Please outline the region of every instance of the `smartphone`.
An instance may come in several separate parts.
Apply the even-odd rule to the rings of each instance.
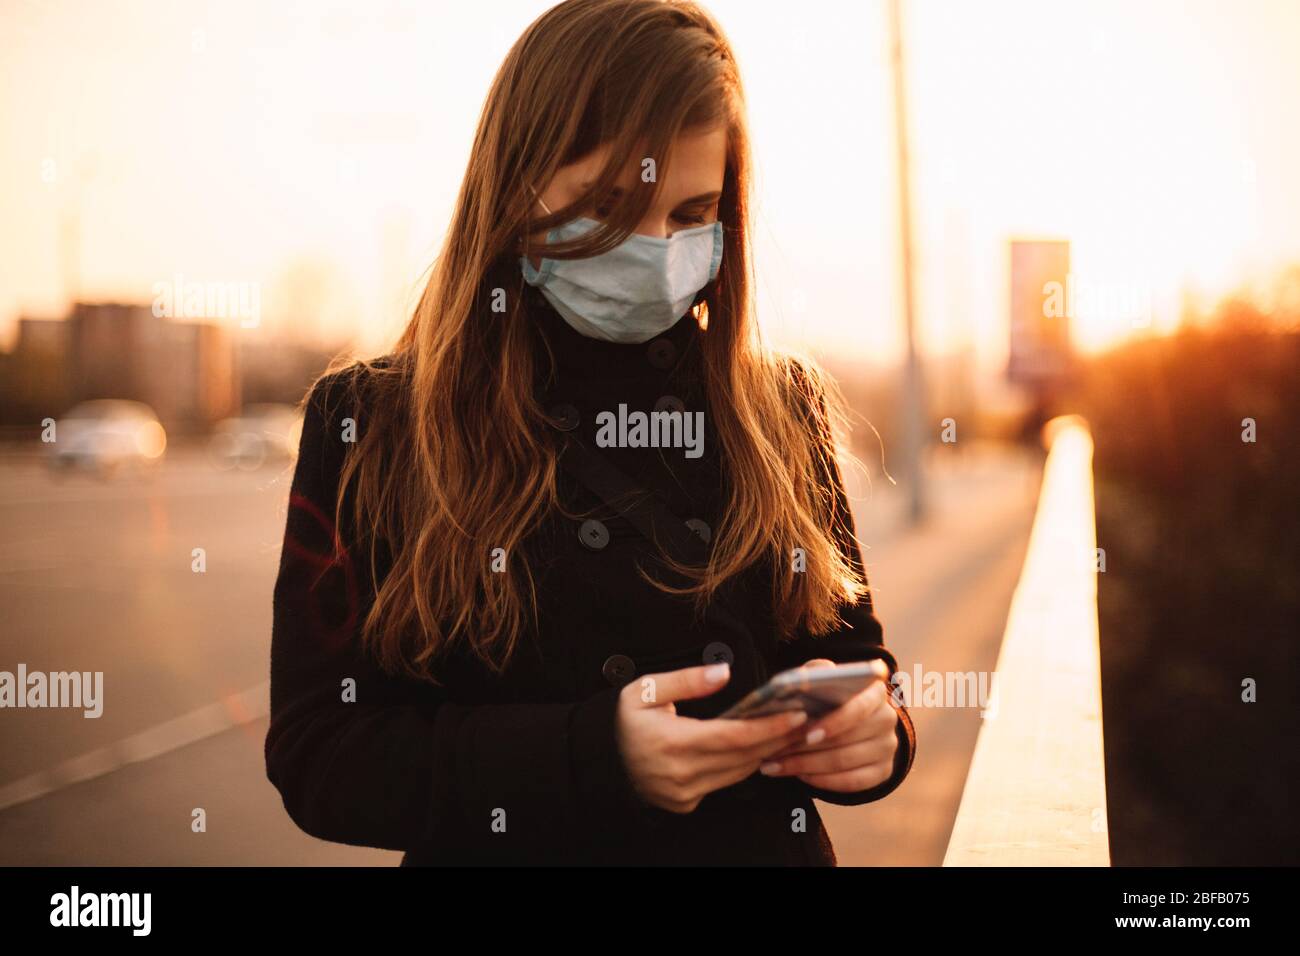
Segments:
[[[777,674],[761,687],[753,691],[719,716],[723,719],[746,719],[795,710],[804,710],[811,720],[829,713],[883,677],[884,665],[873,661],[828,667],[794,668]]]

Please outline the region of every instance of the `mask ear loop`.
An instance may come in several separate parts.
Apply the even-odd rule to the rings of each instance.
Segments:
[[[552,215],[554,213],[549,208],[533,186],[530,183],[528,187],[536,199],[543,209],[548,215]]]
[[[531,183],[527,184],[527,187],[534,196],[537,201],[548,215],[552,215],[553,213],[542,199],[533,185]],[[521,244],[523,240],[521,236],[520,240]]]

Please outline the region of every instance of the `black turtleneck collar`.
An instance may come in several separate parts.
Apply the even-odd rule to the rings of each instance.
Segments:
[[[716,524],[721,484],[716,436],[711,429],[701,371],[703,331],[689,310],[667,331],[644,343],[624,344],[588,337],[570,326],[539,290],[526,286],[525,306],[535,331],[539,366],[538,398],[556,430],[588,445],[646,489],[658,495],[679,515]],[[621,414],[622,405],[630,412],[672,411],[702,416],[703,446],[701,457],[687,458],[683,448],[599,446],[597,422],[601,413]],[[629,523],[606,517],[613,536],[637,534]]]
[[[619,343],[590,337],[574,329],[554,308],[537,288],[525,285],[525,301],[530,318],[535,324],[542,356],[550,355],[557,380],[566,383],[639,383],[665,382],[683,371],[699,348],[702,330],[689,310],[667,331],[644,343]]]

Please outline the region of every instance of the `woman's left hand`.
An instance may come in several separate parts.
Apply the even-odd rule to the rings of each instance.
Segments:
[[[838,792],[856,792],[876,787],[890,778],[898,743],[896,733],[899,717],[890,700],[886,669],[883,662],[875,661],[884,678],[875,682],[835,710],[809,725],[802,743],[776,754],[761,766],[760,771],[767,776],[794,776],[813,787]],[[823,659],[807,661],[806,667],[838,666],[833,662]]]

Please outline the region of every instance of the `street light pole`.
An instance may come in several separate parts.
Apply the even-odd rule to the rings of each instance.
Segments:
[[[894,89],[902,285],[906,348],[902,402],[903,471],[909,495],[909,522],[915,525],[924,519],[927,507],[921,458],[925,440],[923,380],[916,339],[909,167],[900,0],[889,0],[891,55]]]

